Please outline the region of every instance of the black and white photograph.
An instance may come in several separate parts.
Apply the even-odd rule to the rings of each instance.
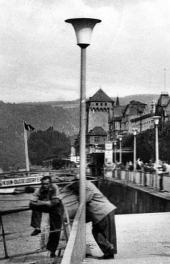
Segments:
[[[119,263],[123,264],[170,263],[170,87],[170,1],[165,0],[0,0],[0,264],[104,264]]]

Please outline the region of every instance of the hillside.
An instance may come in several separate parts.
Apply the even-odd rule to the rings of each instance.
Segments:
[[[148,104],[152,104],[150,103],[154,100],[156,103],[158,99],[160,95],[161,94],[138,94],[136,95],[131,95],[123,97],[119,97],[119,100],[121,105],[125,105],[129,103],[130,101],[134,100],[142,102]],[[71,108],[79,107],[79,100],[77,99],[78,100],[68,101],[51,101],[45,102],[23,103],[23,105],[49,105],[53,107]],[[116,101],[116,97],[110,97],[115,101]]]
[[[119,100],[121,105],[125,105],[129,103],[129,102],[133,100],[140,101],[140,102],[145,103],[149,105],[151,105],[152,101],[154,101],[156,103],[160,95],[161,94],[157,95],[159,94],[142,94],[138,95],[133,95],[122,97],[119,98]],[[117,99],[115,98],[111,98],[115,101]]]
[[[75,108],[65,109],[61,107],[54,107],[45,104],[41,105],[23,104],[6,104],[2,102],[0,104],[0,158],[0,167],[4,169],[8,167],[16,168],[25,166],[24,147],[24,135],[23,120],[30,124],[37,130],[45,130],[52,126],[56,130],[60,132],[64,132],[67,136],[71,136],[78,133],[79,119],[79,107]]]
[[[30,124],[37,130],[45,130],[51,127],[60,132],[64,133],[68,136],[72,136],[78,133],[79,129],[79,99],[74,101],[56,102],[49,102],[13,104],[0,102],[0,166],[1,168],[6,169],[10,167],[16,169],[18,166],[22,168],[25,167],[24,140],[23,120]],[[137,100],[146,103],[150,104],[153,99],[157,99],[160,95],[133,95],[135,96],[130,96],[119,98],[121,105],[126,105],[132,100]],[[117,100],[114,97],[113,100]]]

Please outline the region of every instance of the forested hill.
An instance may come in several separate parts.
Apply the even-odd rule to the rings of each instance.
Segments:
[[[134,100],[139,101],[146,104],[151,105],[151,104],[153,100],[156,104],[157,102],[157,101],[160,96],[160,94],[139,94],[137,95],[131,95],[123,97],[120,97],[120,105],[125,105],[129,103],[130,101]],[[115,98],[111,98],[115,101],[117,99]]]
[[[14,168],[21,167],[25,166],[24,141],[24,135],[23,120],[30,124],[37,130],[45,130],[51,127],[60,132],[64,132],[67,136],[71,136],[78,133],[79,119],[79,109],[78,107],[67,109],[60,107],[53,107],[49,105],[15,104],[6,104],[0,101],[0,168],[6,169],[9,166]]]
[[[134,100],[142,102],[142,103],[151,104],[152,100],[153,101],[157,102],[158,98],[159,98],[160,94],[140,94],[136,95],[131,95],[123,97],[119,97],[120,106],[121,105],[127,105],[130,101]],[[73,101],[55,101],[41,102],[27,103],[27,105],[49,105],[53,107],[73,108],[80,106],[79,105],[79,100],[75,100]],[[116,97],[110,97],[115,101],[116,101]]]
[[[18,104],[4,103],[0,100],[0,168],[12,167],[15,168],[19,166],[23,168],[25,164],[23,125],[23,120],[32,125],[37,130],[45,130],[51,127],[60,132],[64,133],[68,136],[72,136],[78,133],[79,127],[79,100],[64,102],[28,103]],[[128,104],[132,100],[136,100],[140,101],[144,103],[150,103],[153,99],[158,98],[158,95],[144,95],[138,96],[138,95],[120,98],[120,104],[123,105]]]

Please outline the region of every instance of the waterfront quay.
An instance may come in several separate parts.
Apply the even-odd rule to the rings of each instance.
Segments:
[[[136,214],[116,215],[117,240],[118,246],[118,254],[116,254],[114,260],[112,259],[104,260],[100,259],[102,252],[96,244],[91,234],[91,227],[89,224],[87,227],[87,242],[89,246],[92,256],[85,259],[82,263],[105,264],[103,263],[128,264],[143,264],[148,263],[157,264],[170,263],[170,232],[169,234],[170,226],[170,213],[149,213],[147,214]]]
[[[91,225],[87,225],[87,230],[86,234],[90,252],[92,256],[85,259],[82,263],[102,263],[100,264],[109,263],[133,264],[138,263],[138,264],[151,263],[170,263],[170,235],[169,231],[170,227],[170,191],[162,192],[158,191],[154,188],[150,188],[149,186],[142,186],[136,178],[137,184],[132,181],[126,182],[123,175],[123,180],[115,174],[116,178],[108,177],[105,181],[103,192],[106,188],[108,192],[108,198],[112,201],[111,193],[114,190],[117,194],[116,187],[120,191],[121,187],[132,195],[133,199],[129,201],[131,205],[129,207],[127,203],[118,204],[123,208],[118,208],[118,212],[124,210],[124,205],[128,209],[130,213],[122,214],[118,214],[115,216],[116,222],[117,234],[118,254],[116,254],[114,259],[106,260],[102,260],[101,258],[103,254],[95,242],[91,234]],[[145,198],[143,202],[144,204],[146,201],[146,206],[140,206],[140,194],[134,195],[132,194],[141,193],[149,197],[147,203]],[[151,199],[156,206],[152,209],[158,212],[148,213],[144,213],[145,210],[150,210],[149,205]],[[139,212],[140,209],[142,213],[131,213],[131,211],[135,211]],[[158,211],[167,210],[169,212],[160,212]],[[124,196],[123,192],[121,192],[120,196]],[[164,189],[169,188],[167,184]],[[127,200],[131,197],[126,197]]]
[[[76,225],[73,231],[75,235],[72,233],[71,239],[69,242],[63,257],[62,264],[95,263],[130,263],[170,263],[170,236],[169,232],[170,226],[170,192],[161,192],[149,186],[143,186],[132,181],[127,181],[116,176],[116,178],[110,177],[103,179],[99,182],[99,187],[105,195],[107,194],[108,199],[117,206],[116,223],[117,232],[118,254],[116,254],[114,259],[106,260],[101,259],[102,253],[93,238],[91,231],[91,227],[88,223],[86,226],[86,242],[88,245],[88,252],[90,256],[86,257],[82,262],[79,257],[81,253],[76,245],[81,242],[77,242],[75,241],[81,239],[76,237],[79,235],[76,232]],[[80,229],[79,225],[81,225],[81,215],[77,220],[77,230]],[[127,212],[123,213],[124,209]],[[118,199],[115,197],[119,195]],[[73,245],[75,243],[75,248]]]
[[[4,217],[4,223],[5,231],[9,233],[17,230],[18,236],[22,235],[22,238],[16,239],[17,238],[12,236],[13,240],[7,242],[7,245],[9,256],[8,260],[4,258],[4,250],[2,241],[0,245],[0,264],[23,263],[29,264],[64,263],[102,263],[153,263],[170,263],[170,237],[169,233],[170,225],[170,210],[166,213],[158,210],[166,210],[162,207],[162,203],[166,204],[166,208],[168,210],[170,202],[170,192],[160,192],[154,188],[129,181],[125,181],[124,176],[122,180],[118,175],[112,175],[117,177],[116,178],[112,177],[105,178],[101,181],[99,181],[99,186],[103,192],[107,191],[110,200],[115,202],[118,207],[116,217],[118,252],[115,256],[115,260],[101,260],[102,253],[95,242],[91,232],[91,224],[86,224],[86,237],[87,251],[91,256],[86,257],[84,261],[72,262],[68,256],[68,250],[70,246],[75,243],[76,237],[73,236],[76,231],[76,223],[72,229],[70,237],[62,258],[50,259],[48,251],[34,253],[30,254],[30,252],[41,247],[42,243],[41,235],[38,235],[35,239],[30,236],[31,231],[30,224],[31,211],[19,212],[15,216],[9,215]],[[1,195],[1,203],[6,209],[14,206],[18,200],[20,207],[23,207],[27,205],[31,194],[24,194],[20,195]],[[154,205],[158,204],[157,212],[149,213],[151,212],[144,213],[146,207],[140,206],[144,211],[141,213],[137,206],[140,201],[140,195],[135,192],[138,192],[148,196],[153,200],[152,206],[155,211]],[[128,209],[132,209],[133,215],[130,211],[125,213],[119,211],[123,210],[125,205],[121,200],[122,203],[119,203],[119,196],[117,200],[114,197],[114,193],[118,194],[119,190],[120,194],[126,201],[130,198],[121,191],[121,187],[125,191],[130,193],[132,200],[129,200],[130,206]],[[79,247],[75,249],[72,253],[76,255],[79,251]],[[161,199],[161,204],[156,200]],[[145,200],[147,209],[149,208]],[[77,221],[78,225],[82,221]],[[44,218],[45,223],[48,220]],[[148,178],[148,183],[150,182]]]
[[[115,259],[109,260],[104,260],[100,259],[102,253],[97,245],[94,240],[91,233],[91,224],[87,224],[86,229],[86,242],[88,245],[88,254],[90,251],[91,256],[87,257],[82,263],[113,263],[130,264],[137,263],[141,264],[146,263],[170,263],[170,237],[169,233],[170,225],[170,213],[153,213],[151,214],[136,214],[116,215],[117,238],[118,248],[118,254],[115,255]],[[26,254],[22,256],[15,256],[8,259],[0,259],[0,263],[4,264],[19,263],[34,264],[61,263],[61,259],[50,259],[47,252],[42,253],[29,255]]]
[[[82,263],[123,263],[130,264],[137,263],[141,264],[146,263],[170,263],[170,237],[169,233],[170,225],[170,213],[154,213],[152,214],[138,214],[116,215],[117,238],[118,248],[118,254],[116,254],[114,260],[104,260],[100,259],[102,253],[97,245],[94,240],[91,233],[91,225],[87,223],[86,236],[86,242],[89,246],[89,251],[92,255],[91,257],[87,257]],[[4,264],[17,263],[35,264],[60,263],[62,259],[50,259],[48,253],[44,251],[44,253],[35,254],[12,257],[8,259],[1,259],[0,263]]]

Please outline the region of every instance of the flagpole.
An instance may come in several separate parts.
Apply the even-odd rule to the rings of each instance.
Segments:
[[[30,171],[29,164],[28,148],[28,136],[27,131],[23,122],[24,128],[24,137],[25,147],[25,151],[26,165],[26,171],[30,172],[28,171]]]

